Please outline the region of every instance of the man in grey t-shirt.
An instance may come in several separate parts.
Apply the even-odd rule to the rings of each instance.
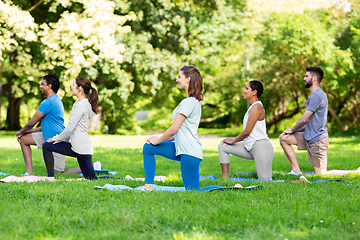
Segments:
[[[296,157],[295,151],[291,145],[297,145],[299,150],[307,150],[308,153],[309,163],[313,165],[314,170],[316,174],[328,175],[344,175],[350,172],[360,172],[360,167],[357,171],[345,170],[335,170],[327,171],[327,153],[329,142],[327,127],[326,128],[328,108],[328,100],[326,95],[320,87],[320,83],[324,75],[323,71],[319,66],[306,67],[306,73],[304,79],[305,87],[310,89],[311,94],[307,101],[305,113],[300,118],[297,122],[294,127],[286,130],[279,136],[281,145],[291,165],[292,169],[289,174],[300,175],[301,173]]]

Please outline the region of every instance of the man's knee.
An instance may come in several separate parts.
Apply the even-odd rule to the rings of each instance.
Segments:
[[[290,135],[284,135],[280,137],[279,136],[279,141],[281,146],[289,145],[293,145],[294,143],[292,138],[294,137]]]
[[[24,136],[20,138],[20,144],[21,146],[25,146],[36,145],[36,143],[32,136],[30,135],[24,135]]]

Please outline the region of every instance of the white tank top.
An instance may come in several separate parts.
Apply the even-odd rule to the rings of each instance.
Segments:
[[[247,150],[248,151],[250,151],[252,149],[253,145],[257,140],[268,139],[269,139],[267,134],[266,131],[266,126],[265,117],[263,120],[259,121],[257,121],[249,136],[244,139],[244,145]],[[254,105],[256,104],[260,104],[262,105],[261,101],[256,101],[250,106],[245,115],[243,121],[243,127],[245,130],[248,120],[249,116],[249,112]]]

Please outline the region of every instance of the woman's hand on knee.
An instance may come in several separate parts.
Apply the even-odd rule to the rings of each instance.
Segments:
[[[158,145],[157,140],[158,142],[159,137],[155,136],[153,136],[149,138],[146,143],[149,145],[150,144],[154,145]]]

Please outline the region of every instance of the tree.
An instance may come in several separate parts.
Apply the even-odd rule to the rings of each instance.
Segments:
[[[7,2],[0,2],[0,60],[0,106],[1,104],[1,97],[3,84],[8,97],[9,106],[7,111],[6,128],[12,130],[16,130],[20,128],[19,118],[20,110],[20,104],[27,94],[34,92],[35,94],[39,91],[34,90],[34,87],[38,85],[38,78],[42,73],[39,69],[39,64],[36,60],[37,50],[37,35],[36,37],[37,26],[34,22],[34,20],[30,14],[22,9]]]
[[[255,75],[258,79],[262,79],[265,84],[266,89],[271,89],[264,92],[263,100],[266,104],[267,112],[271,113],[268,119],[268,124],[269,128],[273,126],[275,133],[278,129],[278,123],[282,120],[293,116],[301,111],[305,106],[305,100],[308,96],[308,92],[303,88],[303,80],[304,70],[306,66],[317,65],[322,67],[325,72],[325,77],[321,85],[328,96],[330,105],[334,102],[341,93],[339,90],[334,92],[337,87],[340,80],[345,81],[342,77],[348,69],[352,69],[352,64],[349,52],[342,50],[333,44],[335,40],[333,36],[329,33],[324,25],[310,13],[306,13],[302,15],[293,15],[275,14],[265,23],[263,31],[258,39],[264,48],[258,61],[257,73]]]

